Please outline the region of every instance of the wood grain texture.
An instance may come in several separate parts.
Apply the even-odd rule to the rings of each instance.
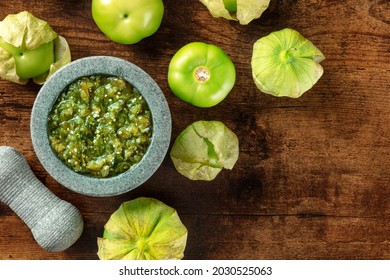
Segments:
[[[60,253],[47,253],[36,244],[26,226],[6,205],[0,203],[0,259],[97,259],[96,238],[102,234],[103,226],[111,214],[122,202],[141,196],[154,197],[176,208],[189,233],[185,259],[390,259],[390,12],[390,2],[385,0],[271,0],[271,5],[261,18],[244,27],[235,22],[213,18],[204,6],[197,0],[165,0],[165,15],[161,26],[157,33],[135,45],[122,45],[111,42],[98,30],[91,17],[91,1],[24,1],[16,0],[0,2],[0,19],[11,13],[27,10],[50,23],[55,31],[66,38],[71,48],[73,60],[91,55],[112,55],[126,59],[140,66],[156,80],[165,94],[172,112],[173,124],[172,141],[191,122],[201,119],[214,119],[223,121],[240,138],[240,157],[233,170],[221,172],[213,182],[190,181],[176,172],[168,155],[159,170],[142,186],[126,194],[109,198],[93,198],[73,193],[54,181],[42,167],[33,151],[29,129],[30,114],[39,86],[31,83],[25,86],[0,81],[0,145],[8,145],[18,149],[24,154],[38,178],[58,196],[79,208],[85,220],[85,230],[80,239],[70,249]],[[277,98],[259,92],[252,79],[250,64],[253,43],[259,38],[284,27],[294,28],[314,43],[326,56],[322,64],[326,72],[316,85],[299,99]],[[180,47],[192,41],[201,41],[215,44],[224,49],[236,65],[237,81],[233,90],[223,102],[214,108],[204,109],[196,108],[177,99],[169,89],[166,77],[169,60]]]

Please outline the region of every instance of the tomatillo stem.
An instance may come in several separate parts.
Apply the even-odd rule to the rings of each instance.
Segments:
[[[196,68],[194,73],[195,75],[196,80],[202,83],[204,83],[208,81],[210,77],[210,73],[208,69],[206,67],[202,66]]]
[[[282,62],[286,62],[288,63],[292,62],[294,55],[293,53],[298,50],[296,49],[298,48],[291,48],[287,50],[283,50],[280,54],[280,57]]]

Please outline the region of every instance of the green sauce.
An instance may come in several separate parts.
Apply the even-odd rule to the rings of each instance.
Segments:
[[[55,103],[48,117],[48,133],[51,146],[61,160],[76,172],[87,175],[100,178],[111,177],[124,172],[141,160],[150,145],[152,134],[152,119],[150,110],[142,95],[131,85],[122,78],[108,76],[97,75],[81,78],[72,83],[59,97]]]

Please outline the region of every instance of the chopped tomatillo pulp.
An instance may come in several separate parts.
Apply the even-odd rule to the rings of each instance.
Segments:
[[[95,75],[81,78],[71,84],[59,97],[49,114],[48,131],[50,144],[59,158],[76,172],[100,178],[114,176],[126,171],[132,166],[140,161],[148,149],[152,135],[152,118],[150,110],[142,95],[131,85],[122,78],[110,76]]]

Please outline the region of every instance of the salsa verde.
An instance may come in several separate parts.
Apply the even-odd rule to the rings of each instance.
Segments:
[[[152,134],[152,118],[150,110],[145,100],[136,88],[120,77],[99,75],[82,77],[72,83],[60,95],[48,116],[48,135],[51,146],[61,160],[76,172],[94,177],[103,178],[115,176],[126,171],[141,160],[150,145]]]

